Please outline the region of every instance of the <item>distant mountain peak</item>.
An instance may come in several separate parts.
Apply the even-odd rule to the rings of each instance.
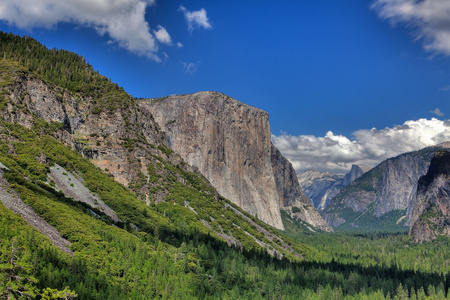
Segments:
[[[371,169],[369,166],[362,164],[359,165],[353,164],[350,171],[344,177],[342,183],[343,186],[347,186],[352,182],[358,178],[363,174]]]

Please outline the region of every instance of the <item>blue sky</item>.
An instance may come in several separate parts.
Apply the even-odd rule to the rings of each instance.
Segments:
[[[85,57],[94,68],[120,85],[134,97],[155,97],[209,90],[222,92],[241,101],[269,112],[274,142],[293,163],[298,171],[310,168],[333,171],[344,171],[354,163],[374,164],[398,152],[413,150],[450,137],[446,121],[450,111],[450,15],[450,5],[438,0],[388,0],[366,1],[362,0],[244,1],[80,0],[40,0],[38,6],[34,0],[3,0],[0,8],[0,30],[33,37],[47,46],[71,50]],[[315,153],[324,149],[346,154],[346,158],[328,156],[326,163],[306,165],[302,160],[315,160],[316,156],[298,156],[299,151]],[[419,129],[396,135],[408,121]],[[409,136],[407,140],[385,139],[391,136]],[[392,150],[393,144],[407,143],[403,148]],[[375,151],[366,144],[375,144],[379,149]],[[420,135],[428,134],[426,142]],[[363,143],[369,135],[372,140]],[[348,142],[354,150],[348,151]]]

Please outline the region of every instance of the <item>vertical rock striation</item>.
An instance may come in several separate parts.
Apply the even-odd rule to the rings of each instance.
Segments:
[[[412,214],[411,221],[410,234],[416,242],[430,241],[440,235],[450,236],[450,152],[443,150],[437,151],[430,164],[427,174],[421,177],[418,183],[416,200]]]
[[[282,156],[280,152],[273,144],[271,148],[272,167],[280,203],[281,208],[287,211],[292,216],[325,231],[332,231],[332,229],[323,219],[315,208],[311,200],[306,197],[301,188],[295,170],[290,162],[286,158]]]
[[[297,177],[296,173],[292,165],[281,153],[276,147],[272,145],[271,148],[271,156],[272,166],[278,194],[279,196],[281,207],[286,207],[295,206],[300,203],[308,205],[312,205],[312,203],[303,193],[300,187]]]
[[[177,152],[190,164],[198,168],[201,172],[222,195],[263,221],[279,229],[284,229],[281,217],[280,209],[294,205],[301,205],[309,206],[309,202],[302,193],[297,181],[295,172],[290,164],[272,144],[267,112],[242,103],[221,93],[211,92],[200,92],[192,95],[172,96],[155,101],[143,101],[139,104],[143,110],[149,110],[161,128],[165,131],[170,148]],[[327,228],[326,224],[318,213],[314,210],[317,215],[313,219],[318,219],[313,226]]]

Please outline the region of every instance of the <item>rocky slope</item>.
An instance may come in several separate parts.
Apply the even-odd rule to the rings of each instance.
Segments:
[[[411,222],[410,234],[413,238],[415,242],[419,242],[428,241],[434,239],[439,235],[450,236],[450,152],[442,150],[436,153],[431,161],[427,174],[421,177],[418,183],[416,202],[412,213]]]
[[[297,181],[295,172],[291,165],[271,143],[270,129],[267,112],[242,103],[225,95],[214,92],[202,92],[191,95],[172,96],[162,99],[143,101],[140,104],[142,110],[149,110],[159,125],[166,134],[169,147],[179,154],[190,164],[198,168],[201,172],[221,194],[253,215],[265,222],[279,229],[284,228],[281,218],[280,209],[300,208],[296,212],[300,218],[314,226],[326,230],[330,230],[327,225],[302,193]]]
[[[3,173],[9,169],[0,162],[0,203],[1,203],[15,213],[20,215],[27,223],[42,233],[51,240],[52,243],[62,251],[73,255],[73,251],[69,250],[71,244],[68,240],[64,239],[56,229],[37,214],[32,207],[26,204],[20,197],[10,186],[8,182],[2,177]]]
[[[127,186],[138,177],[138,172],[144,169],[149,160],[145,158],[146,152],[161,155],[161,151],[149,145],[165,145],[164,135],[159,132],[157,124],[153,120],[150,114],[138,110],[133,101],[129,101],[129,106],[119,110],[111,111],[105,110],[99,113],[93,113],[93,99],[88,97],[82,97],[69,93],[65,90],[47,83],[29,73],[15,77],[10,87],[9,85],[5,90],[9,98],[0,114],[5,121],[22,125],[31,129],[35,122],[34,116],[40,117],[47,122],[63,123],[63,129],[56,134],[58,139],[73,149],[77,150],[86,157],[92,160],[97,166],[113,175],[117,181]]]
[[[433,154],[436,150],[450,147],[447,142],[434,147],[430,147],[417,151],[403,154],[385,161],[369,171],[343,189],[331,200],[329,205],[323,210],[322,214],[329,224],[335,227],[345,223],[346,228],[379,229],[384,226],[396,227],[400,229],[404,226],[409,226],[411,219],[411,211],[414,206],[416,188],[418,179],[427,172]]]
[[[328,204],[331,199],[336,196],[341,188],[348,185],[370,169],[370,167],[363,165],[352,165],[351,171],[344,175],[335,174],[328,172],[323,172],[312,170],[308,170],[299,174],[298,175],[298,181],[306,197],[312,200],[313,204],[317,209],[318,211],[322,211]]]

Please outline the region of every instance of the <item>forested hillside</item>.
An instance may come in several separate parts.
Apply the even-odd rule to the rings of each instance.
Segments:
[[[160,141],[156,127],[144,131],[130,121],[132,116],[140,116],[133,98],[116,85],[97,73],[78,55],[63,50],[48,50],[34,40],[1,33],[0,38],[0,197],[0,246],[0,298],[39,299],[203,299],[395,299],[443,299],[449,297],[450,279],[450,247],[448,238],[440,238],[429,244],[415,245],[404,235],[354,236],[314,233],[306,224],[285,218],[286,233],[282,233],[247,214],[217,193],[208,182]],[[122,174],[124,166],[101,158],[109,148],[123,156],[121,162],[127,162],[139,175],[132,181]],[[47,228],[53,227],[67,244],[57,247],[39,230],[38,222],[46,223]],[[88,188],[92,203],[81,202],[69,192],[77,191],[79,183]],[[120,127],[117,132],[101,132],[111,124],[103,125],[111,115],[129,126]],[[21,209],[26,203],[41,219],[27,218]],[[40,87],[41,99],[34,95],[31,87]],[[67,109],[64,119],[55,112],[62,107]],[[46,111],[46,103],[52,99],[53,110]],[[97,132],[85,124],[98,124]]]

